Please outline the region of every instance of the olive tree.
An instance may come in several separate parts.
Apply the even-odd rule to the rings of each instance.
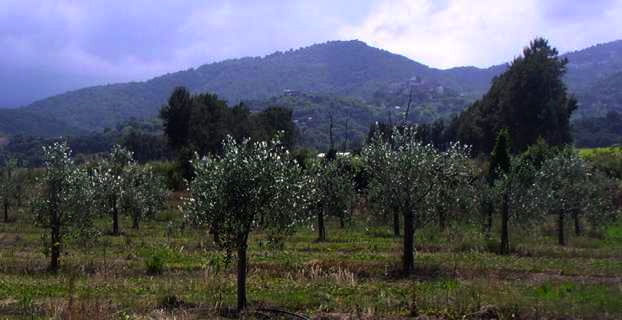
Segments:
[[[393,173],[400,168],[390,168],[390,166],[398,165],[395,161],[391,161],[393,154],[393,146],[388,142],[382,144],[383,135],[378,131],[372,138],[372,143],[369,147],[364,149],[363,159],[367,170],[373,178],[368,182],[368,196],[370,203],[377,211],[381,212],[384,219],[389,214],[392,219],[392,226],[393,234],[396,238],[400,236],[400,220],[399,199],[397,191],[397,184],[393,183]]]
[[[76,165],[71,157],[71,152],[65,143],[55,143],[43,148],[44,170],[42,176],[38,179],[39,185],[37,196],[33,202],[33,211],[37,225],[46,229],[43,238],[46,253],[49,253],[50,259],[48,270],[54,272],[58,271],[60,264],[60,258],[66,236],[74,232],[78,233],[90,230],[92,219],[90,210],[93,193],[93,184],[86,171]]]
[[[566,238],[564,230],[565,222],[566,217],[571,214],[575,214],[585,206],[590,199],[586,197],[587,176],[586,164],[584,162],[574,150],[566,149],[554,157],[544,160],[541,165],[541,169],[536,174],[535,185],[538,191],[540,203],[540,207],[544,212],[542,213],[555,215],[557,219],[558,243],[562,246],[566,246]]]
[[[311,206],[317,217],[318,241],[326,241],[326,230],[325,219],[328,215],[339,217],[342,221],[345,216],[349,214],[352,201],[355,196],[353,176],[352,172],[347,168],[349,159],[344,157],[338,157],[332,160],[324,159],[313,162],[309,170],[308,180],[314,185],[311,189],[312,202]]]
[[[126,167],[124,174],[124,189],[122,202],[124,209],[128,211],[132,218],[132,228],[138,230],[140,222],[144,217],[152,217],[160,210],[164,208],[168,194],[163,177],[156,175],[153,170],[149,165],[142,166],[137,164],[133,164]]]
[[[458,218],[470,218],[467,213],[474,207],[478,200],[476,187],[478,187],[477,182],[476,168],[465,158],[456,159],[455,153],[453,157],[445,155],[441,159],[443,168],[453,166],[453,168],[445,168],[445,174],[441,175],[430,194],[426,199],[427,203],[424,208],[430,212],[424,216],[429,218],[427,222],[436,222],[440,232],[445,232],[452,221]],[[456,153],[461,156],[465,156],[469,150],[462,146],[463,149]]]
[[[465,183],[468,179],[468,158],[469,148],[456,143],[452,144],[446,151],[441,152],[429,144],[425,144],[417,139],[415,129],[410,127],[394,129],[390,143],[377,136],[373,138],[371,143],[364,148],[363,155],[369,164],[372,177],[372,183],[377,186],[370,189],[370,193],[391,191],[392,202],[402,215],[404,220],[403,253],[403,274],[411,274],[414,270],[414,239],[415,225],[419,226],[429,220],[429,215],[435,210],[429,210],[430,207],[435,207],[440,198],[433,196],[437,188],[456,188],[455,184]],[[382,183],[389,183],[389,186],[383,186]]]
[[[4,222],[7,223],[9,222],[9,211],[11,204],[11,199],[15,196],[17,189],[17,182],[14,174],[16,169],[16,161],[12,160],[5,160],[4,166],[1,168],[0,177],[0,197],[2,200],[2,204],[4,215]]]
[[[586,199],[582,208],[573,212],[575,234],[578,236],[581,234],[581,226],[579,216],[580,213],[586,221],[590,223],[592,227],[598,229],[616,221],[619,216],[620,200],[620,181],[612,178],[606,174],[592,167],[588,166],[583,195]]]
[[[207,226],[217,246],[221,248],[229,259],[235,253],[237,257],[237,304],[238,310],[244,309],[247,303],[246,294],[247,261],[248,238],[251,231],[259,229],[270,234],[283,234],[290,230],[302,215],[307,202],[302,196],[306,193],[301,192],[304,186],[301,169],[285,150],[280,145],[279,141],[263,142],[253,142],[246,140],[238,143],[229,135],[223,143],[223,155],[198,159],[196,156],[192,163],[196,177],[189,184],[189,196],[184,203],[183,208],[186,219],[194,224]]]
[[[99,162],[94,170],[93,175],[96,182],[98,207],[101,213],[112,216],[112,235],[120,235],[120,229],[119,225],[120,211],[124,194],[127,190],[128,167],[134,164],[133,156],[132,152],[116,144],[110,153],[103,159]]]
[[[501,217],[500,244],[499,254],[510,254],[510,241],[509,234],[510,223],[514,221],[525,224],[537,217],[537,206],[541,201],[538,200],[538,194],[533,186],[535,177],[535,170],[531,163],[519,157],[511,157],[509,168],[505,171],[499,171],[493,189],[494,198],[501,203],[500,213]]]

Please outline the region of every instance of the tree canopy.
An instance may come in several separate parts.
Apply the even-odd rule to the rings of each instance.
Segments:
[[[512,141],[512,152],[521,152],[541,138],[551,145],[561,145],[571,142],[570,116],[577,107],[577,100],[568,94],[566,86],[563,81],[563,77],[567,70],[567,59],[559,56],[557,50],[549,45],[548,41],[542,38],[537,38],[531,42],[530,46],[525,48],[522,54],[513,61],[507,71],[493,79],[491,88],[481,99],[476,101],[454,121],[459,141],[472,145],[476,152],[488,153],[492,150],[496,136],[501,129],[506,128]]]

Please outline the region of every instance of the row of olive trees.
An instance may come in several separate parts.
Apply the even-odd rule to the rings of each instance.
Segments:
[[[616,208],[615,198],[617,191],[616,182],[597,170],[590,167],[572,147],[554,148],[541,142],[531,148],[525,153],[514,157],[509,154],[510,143],[507,131],[501,130],[491,157],[491,161],[486,183],[481,183],[479,195],[481,206],[486,216],[485,230],[488,234],[492,225],[492,216],[495,211],[499,213],[501,220],[499,253],[504,254],[510,253],[510,228],[511,224],[532,225],[552,216],[557,219],[558,245],[566,245],[565,224],[567,216],[571,215],[574,221],[575,233],[581,235],[581,220],[588,220],[594,225],[605,224],[615,218]]]
[[[509,150],[509,142],[500,137],[493,167],[494,179],[481,179],[465,145],[453,144],[443,152],[418,140],[414,128],[394,129],[389,140],[378,135],[364,148],[361,158],[369,177],[368,198],[394,215],[394,229],[399,229],[400,216],[403,221],[403,239],[402,266],[404,274],[412,274],[415,265],[414,238],[416,229],[436,220],[442,230],[448,223],[448,211],[471,212],[473,208],[489,202],[491,225],[493,212],[501,216],[501,253],[509,252],[509,232],[511,223],[533,221],[550,214],[566,215],[591,212],[606,208],[609,202],[602,195],[608,184],[597,179],[574,153],[569,151],[544,159],[536,165],[522,157],[514,157],[502,154]],[[272,239],[279,239],[291,232],[297,224],[308,224],[316,217],[320,241],[326,238],[324,222],[325,214],[343,218],[348,213],[354,198],[353,174],[345,159],[314,160],[306,166],[296,162],[278,141],[263,142],[237,141],[229,136],[223,143],[223,155],[200,158],[196,155],[192,163],[195,178],[189,182],[188,194],[182,208],[187,221],[207,227],[216,244],[231,258],[235,255],[237,262],[238,309],[246,307],[247,252],[249,235],[256,230],[264,232]],[[110,155],[90,170],[73,164],[65,144],[55,144],[45,149],[46,167],[37,213],[40,223],[49,229],[50,238],[47,243],[52,254],[50,269],[58,269],[58,258],[67,229],[74,227],[84,231],[92,228],[93,215],[109,214],[113,221],[113,234],[119,233],[118,218],[121,211],[131,209],[136,227],[140,218],[159,209],[150,205],[163,199],[155,178],[147,169],[141,169],[133,163],[131,153],[116,147]]]
[[[110,215],[113,221],[112,234],[119,235],[119,215],[122,210],[132,215],[134,228],[138,228],[140,219],[156,212],[164,205],[167,191],[161,178],[155,176],[150,168],[137,165],[132,158],[132,154],[123,148],[116,146],[106,158],[96,163],[94,169],[77,165],[72,158],[70,150],[65,143],[58,142],[44,148],[44,169],[36,187],[37,195],[32,204],[36,223],[45,230],[43,239],[45,251],[50,257],[49,270],[55,272],[59,269],[62,250],[67,237],[83,237],[83,239],[92,239],[98,233],[94,225],[95,218],[102,215]]]
[[[500,253],[509,253],[509,235],[511,222],[527,223],[537,221],[553,213],[563,216],[571,212],[611,212],[611,198],[605,189],[610,185],[605,178],[589,171],[581,159],[570,149],[545,158],[537,165],[523,157],[509,156],[509,142],[503,133],[498,141],[493,163],[494,178],[484,180],[469,155],[469,147],[456,143],[443,152],[417,139],[415,128],[394,129],[389,140],[377,135],[363,150],[362,159],[369,176],[368,195],[371,200],[398,217],[394,221],[394,229],[399,228],[400,215],[403,221],[403,273],[407,275],[414,271],[414,230],[436,220],[442,230],[448,223],[447,213],[457,208],[465,214],[486,201],[492,208],[491,215],[496,212],[501,216]],[[231,138],[226,138],[223,155],[193,160],[195,179],[190,183],[189,194],[184,207],[186,217],[195,224],[207,226],[216,243],[231,257],[236,253],[238,280],[238,308],[243,309],[246,304],[246,281],[248,237],[253,230],[261,230],[271,236],[288,234],[297,223],[308,224],[316,216],[319,241],[326,238],[324,219],[326,215],[341,217],[347,212],[354,196],[353,174],[347,167],[347,158],[316,160],[301,166],[277,141],[265,142],[237,142]],[[563,233],[563,220],[560,229]]]

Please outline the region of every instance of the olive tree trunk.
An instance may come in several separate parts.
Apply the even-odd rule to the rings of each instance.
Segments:
[[[565,213],[563,209],[558,210],[558,242],[560,246],[565,246],[566,242],[564,230],[564,219]]]
[[[579,215],[579,209],[574,209],[572,213],[574,222],[574,227],[575,235],[577,236],[581,236],[582,232]]]
[[[483,206],[484,214],[486,218],[486,220],[484,226],[484,233],[487,239],[489,239],[491,235],[493,222],[494,207],[492,202],[488,200],[484,202]]]
[[[132,228],[135,230],[139,230],[139,226],[140,214],[138,212],[134,212],[133,217],[132,224]]]
[[[50,242],[51,247],[50,264],[48,267],[48,271],[55,273],[58,271],[60,264],[59,259],[60,261],[60,248],[61,244],[60,233],[60,225],[56,224],[51,227],[51,238],[50,236],[51,244]]]
[[[447,227],[447,223],[446,212],[443,208],[439,206],[437,209],[438,214],[439,230],[441,232],[442,232],[446,231]]]
[[[58,197],[56,185],[52,185],[50,189],[50,197],[49,195],[50,203],[50,221],[50,263],[48,267],[48,271],[55,273],[59,270],[60,262],[61,240],[62,242],[60,230],[61,224],[60,214],[58,206]]]
[[[510,254],[509,237],[509,196],[507,192],[503,194],[502,213],[501,237],[500,254],[505,255]]]
[[[112,215],[113,220],[112,223],[112,235],[116,236],[120,235],[119,226],[119,212],[117,206],[116,196],[111,197]]]
[[[404,222],[403,252],[403,271],[404,275],[411,275],[414,271],[414,212],[409,209],[403,210]]]
[[[324,210],[322,209],[318,211],[318,241],[321,242],[326,241],[326,233],[324,217]]]
[[[9,222],[9,217],[8,213],[9,209],[9,203],[8,199],[6,199],[3,201],[4,213],[4,222],[7,223]]]
[[[238,249],[237,256],[238,254],[237,269],[237,308],[239,312],[245,309],[247,304],[246,293],[247,267],[247,245],[243,243]]]

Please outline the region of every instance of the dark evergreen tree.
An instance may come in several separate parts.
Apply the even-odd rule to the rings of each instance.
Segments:
[[[160,117],[163,121],[164,132],[167,137],[172,148],[178,150],[188,143],[189,125],[192,112],[191,105],[191,97],[189,92],[183,87],[178,87],[173,92],[168,100],[168,104],[163,107],[160,112]]]
[[[510,140],[509,133],[507,129],[502,129],[498,134],[493,151],[492,151],[490,159],[490,164],[488,176],[491,184],[498,178],[500,174],[507,173],[509,170],[511,165],[510,146]]]
[[[454,124],[460,141],[471,144],[476,152],[487,153],[492,150],[495,136],[501,128],[507,128],[513,142],[512,152],[522,152],[541,137],[550,145],[562,145],[571,142],[569,118],[578,105],[576,99],[568,94],[563,78],[566,71],[567,59],[559,57],[557,50],[549,45],[548,41],[542,38],[537,38],[531,42],[530,46],[524,49],[522,55],[513,61],[506,72],[495,78],[489,91],[465,111]]]
[[[283,132],[279,138],[285,148],[290,149],[294,146],[296,129],[293,123],[291,110],[279,107],[271,107],[257,113],[253,113],[242,103],[230,108],[224,100],[219,99],[217,95],[208,93],[191,96],[185,88],[178,88],[172,94],[167,105],[162,108],[160,115],[164,123],[164,131],[172,148],[176,151],[179,169],[187,180],[193,179],[193,170],[189,162],[195,151],[201,156],[211,154],[222,154],[222,142],[229,134],[235,141],[240,142],[247,138],[257,141],[267,141],[272,139],[279,133]]]

